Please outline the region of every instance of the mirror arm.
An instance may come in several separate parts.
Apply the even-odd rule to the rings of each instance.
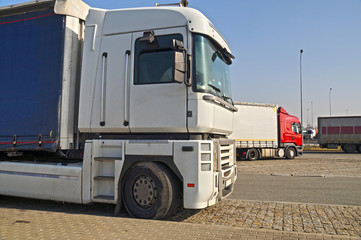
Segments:
[[[177,51],[186,51],[184,47],[183,42],[175,39],[174,38],[172,43],[173,45],[173,49]]]

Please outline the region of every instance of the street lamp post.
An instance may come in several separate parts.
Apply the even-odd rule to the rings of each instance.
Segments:
[[[311,126],[313,130],[313,103],[311,100]]]
[[[331,111],[331,94],[332,88],[330,88],[329,93],[329,106],[330,114],[330,118],[332,116]]]
[[[301,113],[301,129],[303,126],[303,108],[302,93],[302,57],[303,49],[301,49],[300,52],[300,97]]]

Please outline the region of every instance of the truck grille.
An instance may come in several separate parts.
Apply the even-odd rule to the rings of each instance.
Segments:
[[[232,174],[233,173],[234,159],[234,144],[221,144],[220,147],[220,167],[222,174],[222,178],[225,179],[229,178]]]

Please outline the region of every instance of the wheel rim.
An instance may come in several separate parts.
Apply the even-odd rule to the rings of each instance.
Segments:
[[[133,196],[135,200],[138,205],[144,208],[147,208],[152,205],[155,201],[157,197],[157,189],[154,181],[151,177],[144,175],[138,177],[134,183],[133,188]]]
[[[294,151],[291,149],[290,152],[290,156],[292,159],[295,155]]]
[[[250,157],[251,159],[255,158],[256,155],[255,152],[251,151],[253,152],[250,152]]]

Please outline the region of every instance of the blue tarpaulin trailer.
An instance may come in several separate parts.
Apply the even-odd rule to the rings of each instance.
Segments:
[[[25,11],[20,10],[0,12],[0,151],[17,151],[30,150],[55,151],[59,148],[61,121],[61,112],[64,72],[64,50],[66,31],[66,20],[67,16],[55,14],[53,5],[48,4],[38,8]]]

